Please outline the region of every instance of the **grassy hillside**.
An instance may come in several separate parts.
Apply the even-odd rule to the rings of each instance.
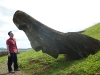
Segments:
[[[18,59],[19,65],[22,69],[30,75],[100,75],[100,51],[97,53],[93,55],[90,55],[86,58],[78,60],[72,60],[70,61],[66,60],[64,55],[58,55],[60,56],[56,59],[52,57],[47,54],[40,52],[42,51],[36,52],[33,50],[29,50],[27,51],[22,53],[18,55]],[[100,39],[100,23],[97,24],[91,27],[86,29],[84,33],[83,31],[83,34],[90,36],[97,39]],[[0,61],[1,62],[3,62],[5,59],[6,58],[4,57],[0,58]],[[1,60],[2,59],[4,59],[4,60]]]
[[[28,75],[93,75],[91,74],[95,75],[99,75],[100,73],[100,52],[98,52],[98,53],[94,55],[90,55],[89,57],[82,59],[78,60],[68,61],[65,60],[63,55],[59,55],[59,58],[58,59],[54,59],[54,58],[48,55],[43,53],[40,51],[41,52],[36,52],[32,50],[30,50],[28,51],[23,53],[18,56],[19,58],[19,64],[21,68],[22,66],[23,70],[24,70],[29,73],[31,73]]]
[[[97,39],[100,40],[100,23],[99,23],[95,25],[86,29],[85,32],[82,33],[92,37]]]

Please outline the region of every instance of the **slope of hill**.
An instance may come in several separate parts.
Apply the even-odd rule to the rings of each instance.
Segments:
[[[93,55],[90,55],[86,58],[85,58],[78,60],[66,60],[65,56],[62,54],[61,53],[57,59],[56,59],[46,54],[41,52],[42,51],[36,52],[33,50],[29,50],[27,51],[22,53],[18,55],[18,59],[19,65],[23,70],[24,71],[26,72],[30,75],[100,75],[100,51]],[[95,25],[86,29],[85,32],[81,33],[92,37],[94,38],[99,39],[100,39],[100,23],[99,23]],[[1,60],[0,62],[4,61],[5,60]]]
[[[85,32],[82,33],[92,37],[97,39],[100,40],[100,23],[96,24],[95,25],[84,30]]]

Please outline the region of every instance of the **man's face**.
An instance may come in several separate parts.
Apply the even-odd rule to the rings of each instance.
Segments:
[[[10,36],[11,37],[15,36],[14,35],[11,31]]]

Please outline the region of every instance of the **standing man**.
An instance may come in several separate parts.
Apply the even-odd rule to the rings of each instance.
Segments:
[[[8,38],[6,42],[8,55],[8,69],[9,73],[14,73],[15,71],[19,71],[18,67],[17,56],[18,51],[15,38],[14,37],[13,39],[14,35],[11,30],[10,32],[9,30],[8,34],[10,38],[9,39]],[[12,63],[14,63],[14,72],[12,69]]]

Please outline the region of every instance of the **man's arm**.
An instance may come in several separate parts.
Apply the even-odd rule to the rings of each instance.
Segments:
[[[9,45],[7,45],[7,50],[8,56],[10,56],[9,47]]]
[[[18,54],[19,52],[19,51],[17,47],[16,40],[15,38],[15,43],[17,51]]]

